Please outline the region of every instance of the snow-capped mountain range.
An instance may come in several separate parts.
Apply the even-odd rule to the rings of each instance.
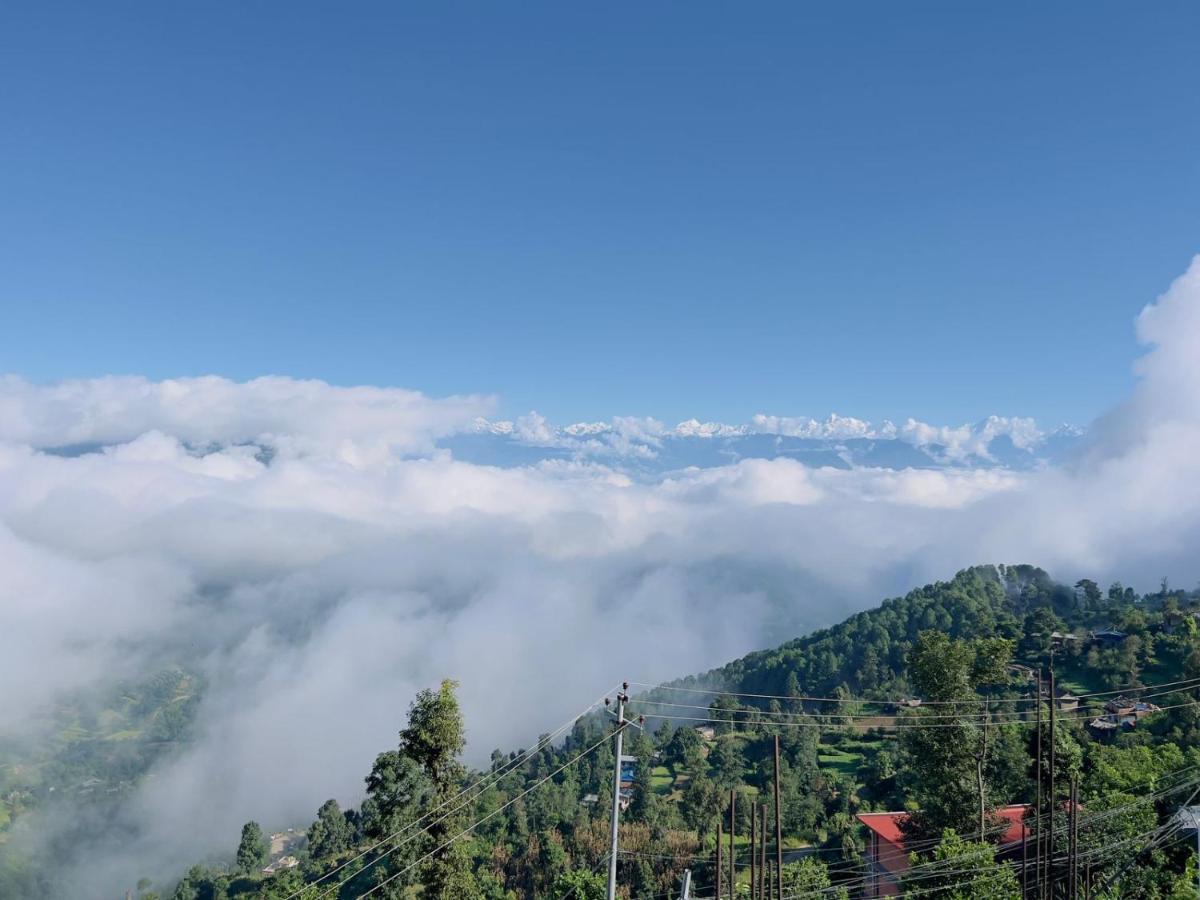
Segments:
[[[441,439],[440,445],[461,460],[504,467],[534,464],[554,459],[596,462],[651,476],[692,467],[713,467],[748,458],[790,457],[813,467],[938,468],[952,467],[1034,469],[1062,462],[1084,441],[1084,430],[1067,424],[1046,432],[1031,418],[990,416],[973,425],[937,426],[910,419],[899,425],[886,420],[878,425],[858,418],[831,415],[825,419],[757,415],[747,424],[735,425],[689,419],[672,427],[652,418],[616,417],[607,422],[582,422],[557,427],[535,412],[511,421],[476,420],[471,430]]]

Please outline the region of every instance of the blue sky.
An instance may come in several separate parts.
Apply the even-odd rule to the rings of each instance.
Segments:
[[[212,372],[240,379],[270,373],[409,387],[433,393],[496,392],[506,415],[534,408],[561,421],[623,414],[744,420],[756,412],[969,421],[993,412],[1084,423],[1121,395],[1131,379],[1132,319],[1200,250],[1200,9],[1191,3],[909,4],[392,4],[262,4],[12,4],[0,14],[0,369],[40,381],[117,372],[161,377]]]

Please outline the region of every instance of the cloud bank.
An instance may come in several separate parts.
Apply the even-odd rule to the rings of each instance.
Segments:
[[[35,387],[13,377],[0,382],[0,568],[0,680],[24,687],[0,696],[0,732],[19,733],[56,697],[175,659],[188,659],[208,680],[194,744],[162,763],[128,803],[121,847],[101,847],[80,863],[80,897],[98,888],[122,889],[142,874],[164,877],[211,851],[229,851],[242,821],[254,816],[270,827],[306,823],[329,795],[354,803],[374,753],[392,746],[412,692],[447,676],[460,678],[474,757],[527,744],[624,677],[646,682],[704,669],[977,562],[1032,562],[1065,579],[1083,576],[1152,585],[1163,574],[1189,582],[1200,575],[1200,257],[1138,320],[1138,338],[1148,346],[1135,392],[1093,428],[1087,449],[1072,465],[1032,471],[970,466],[939,468],[821,467],[782,457],[678,470],[654,481],[632,477],[615,464],[568,457],[508,468],[465,462],[437,444],[442,436],[472,430],[491,405],[482,398],[432,399],[412,392],[267,378],[239,384],[215,377],[161,382],[121,377]],[[642,447],[667,439],[666,430],[642,419],[576,428],[575,439],[620,438]],[[559,438],[534,418],[510,426],[534,440]],[[993,422],[1015,442],[1032,437],[1027,422]],[[765,419],[758,428],[805,431],[809,424]],[[828,428],[859,430],[841,419]]]

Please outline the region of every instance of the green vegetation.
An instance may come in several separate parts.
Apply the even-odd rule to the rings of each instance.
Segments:
[[[141,682],[123,683],[98,696],[76,697],[60,704],[19,738],[0,741],[0,897],[56,897],[54,857],[87,837],[93,822],[106,821],[155,762],[186,744],[204,685],[195,674],[173,666]],[[10,838],[21,829],[49,817],[65,824],[50,845],[39,845],[32,855]]]
[[[1027,803],[1026,828],[1038,814],[1068,832],[1067,784],[1079,780],[1080,841],[1096,896],[1163,898],[1189,895],[1193,852],[1188,841],[1151,842],[1200,781],[1200,709],[1194,701],[1200,675],[1199,594],[1175,590],[1139,596],[1117,584],[1103,592],[1089,580],[1062,587],[1031,566],[972,568],[822,631],[634,697],[629,711],[646,716],[644,727],[626,730],[626,752],[639,759],[632,796],[622,819],[621,896],[642,900],[675,892],[682,870],[691,867],[699,895],[710,896],[718,821],[727,829],[730,793],[736,797],[736,844],[744,862],[752,816],[773,816],[775,741],[780,745],[780,813],[789,860],[783,876],[790,889],[860,897],[869,835],[856,815],[883,810],[904,811],[899,821],[912,866],[901,887],[918,897],[1011,899],[1020,895],[1020,879],[1001,840],[1003,807]],[[465,736],[453,681],[417,695],[393,748],[380,753],[365,780],[365,798],[356,809],[328,801],[318,809],[296,867],[264,873],[253,828],[226,867],[194,867],[165,898],[208,898],[359,897],[499,900],[602,897],[613,764],[610,715],[580,718],[561,741],[540,740],[529,750],[493,753],[487,771],[470,772],[458,762]],[[1035,766],[1035,687],[1029,669],[1047,671],[1052,649],[1059,693],[1109,695],[1056,698],[1056,728],[1044,722],[1040,740],[1055,749],[1055,765]],[[1156,704],[1110,729],[1088,727],[1122,693]],[[105,736],[145,727],[121,720]],[[1048,801],[1052,773],[1058,802]],[[1044,806],[1035,809],[1040,777]],[[1048,719],[1051,696],[1040,704]]]

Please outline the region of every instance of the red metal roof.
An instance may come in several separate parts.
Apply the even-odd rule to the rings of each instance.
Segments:
[[[871,813],[859,814],[855,817],[881,838],[890,842],[899,844],[903,842],[903,833],[899,825],[908,814],[904,812],[883,812],[879,813]]]
[[[882,839],[895,844],[903,844],[904,836],[901,826],[908,813],[902,812],[859,813],[856,818]],[[996,809],[996,814],[1008,825],[1000,840],[1002,844],[1019,842],[1023,835],[1022,824],[1027,805],[1023,804],[1016,804]]]

